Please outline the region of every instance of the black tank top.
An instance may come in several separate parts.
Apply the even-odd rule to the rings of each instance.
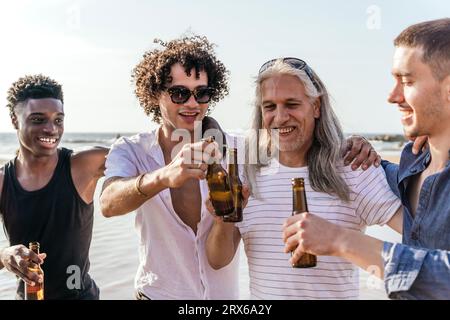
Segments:
[[[15,166],[15,158],[5,165],[3,189],[0,201],[0,214],[3,218],[6,232],[11,246],[21,244],[27,247],[30,241],[38,241],[40,245],[40,251],[45,252],[47,256],[42,267],[44,271],[44,293],[45,299],[98,299],[99,291],[96,285],[89,275],[89,249],[92,237],[93,221],[93,204],[86,204],[79,196],[72,179],[71,170],[71,150],[63,148],[58,151],[58,162],[52,177],[48,184],[42,189],[30,192],[23,189],[17,180]],[[20,279],[16,299],[23,299],[24,293],[24,283]],[[77,273],[81,276],[80,281],[75,281]]]

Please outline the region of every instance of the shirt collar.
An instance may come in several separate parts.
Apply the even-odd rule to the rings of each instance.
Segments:
[[[401,181],[406,178],[410,176],[415,175],[425,170],[429,164],[431,160],[431,154],[429,149],[427,149],[424,151],[418,156],[417,157],[413,163],[408,166],[406,170],[404,170],[402,175],[401,175],[399,180]]]

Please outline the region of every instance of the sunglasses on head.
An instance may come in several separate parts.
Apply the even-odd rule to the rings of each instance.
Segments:
[[[167,91],[173,103],[178,104],[182,104],[186,102],[190,99],[191,95],[193,95],[197,103],[204,104],[210,102],[214,92],[214,89],[206,86],[198,87],[192,90],[184,86],[177,85],[177,86],[168,87]]]
[[[314,79],[311,68],[308,66],[306,62],[300,59],[292,57],[288,57],[286,58],[282,58],[282,61],[292,67],[299,70],[304,70],[311,81],[317,90],[320,91],[320,88],[318,84]],[[280,60],[278,59],[272,59],[263,64],[260,69],[258,73],[259,74],[261,74],[274,65],[277,60]]]

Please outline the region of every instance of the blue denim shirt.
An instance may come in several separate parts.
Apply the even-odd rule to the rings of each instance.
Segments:
[[[414,217],[411,213],[411,207],[407,193],[408,185],[412,177],[421,173],[430,164],[431,156],[429,149],[416,156],[412,152],[412,144],[408,144],[403,150],[399,166],[382,160],[382,165],[385,171],[391,189],[400,197],[403,205],[403,235],[402,244],[384,243],[382,254],[385,268],[384,277],[386,291],[389,297],[395,299],[450,299],[450,160],[448,161],[444,170],[425,179],[421,187],[418,206]]]

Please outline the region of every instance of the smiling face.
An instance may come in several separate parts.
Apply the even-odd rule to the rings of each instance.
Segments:
[[[297,76],[283,74],[271,77],[265,80],[261,84],[261,106],[263,125],[265,129],[273,129],[278,132],[279,140],[273,139],[280,152],[280,158],[287,156],[298,158],[301,155],[305,155],[312,144],[315,126],[315,119],[320,118],[320,107],[318,101],[312,105],[310,98],[306,95],[304,85]]]
[[[161,95],[159,102],[160,109],[162,117],[162,123],[163,129],[166,133],[170,133],[177,129],[185,129],[191,132],[194,132],[194,122],[203,120],[209,105],[206,103],[199,104],[195,99],[193,94],[185,103],[179,104],[173,103],[169,94],[166,90]],[[208,78],[206,72],[200,70],[199,78],[196,78],[195,69],[191,69],[191,74],[188,76],[181,64],[177,63],[172,66],[170,75],[172,80],[168,87],[182,86],[192,91],[196,89],[208,86]]]
[[[422,62],[422,50],[419,48],[397,47],[394,55],[392,73],[395,80],[395,85],[388,98],[389,103],[397,104],[402,116],[401,120],[406,137],[414,137],[422,135],[427,135],[431,136],[436,134],[443,130],[443,126],[447,126],[450,119],[449,108],[444,107],[446,99],[445,86],[441,85],[433,75],[430,67]]]
[[[36,157],[49,156],[55,154],[59,143],[64,131],[64,118],[63,105],[61,101],[53,98],[47,98],[43,99],[30,99],[16,106],[15,115],[13,119],[13,124],[17,130],[21,151],[28,153]]]

